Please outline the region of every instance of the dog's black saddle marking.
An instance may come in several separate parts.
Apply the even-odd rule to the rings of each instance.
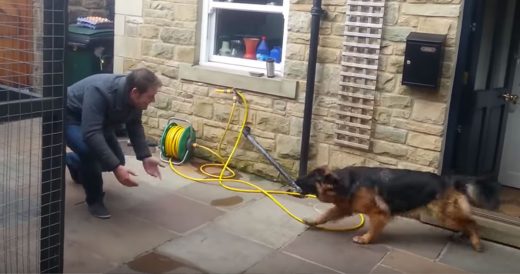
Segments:
[[[437,198],[447,188],[448,184],[442,177],[434,173],[401,169],[382,168],[374,167],[347,167],[333,172],[339,177],[338,190],[340,194],[349,197],[360,188],[364,187],[376,190],[388,206],[392,214],[405,212],[425,205]]]

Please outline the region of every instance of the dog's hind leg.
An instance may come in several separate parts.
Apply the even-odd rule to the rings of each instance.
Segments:
[[[453,221],[457,222],[462,231],[469,236],[470,241],[474,250],[480,252],[482,251],[482,248],[479,235],[477,231],[477,225],[475,221],[470,217],[466,217],[468,218],[459,218]]]
[[[472,218],[468,217],[450,217],[448,216],[440,220],[442,222],[448,227],[462,232],[468,236],[470,240],[472,246],[475,251],[481,252],[482,248],[479,235],[478,235],[476,222]]]
[[[313,226],[320,225],[330,221],[336,220],[348,215],[350,215],[353,213],[344,208],[336,206],[330,208],[322,214],[317,217],[317,218],[312,220],[310,219],[303,219],[303,222],[308,225]]]
[[[478,251],[482,251],[480,239],[477,230],[477,225],[471,215],[471,207],[466,197],[461,193],[454,191],[448,191],[444,196],[444,197],[431,203],[428,207],[433,210],[438,220],[449,228],[460,231],[468,236],[474,250]]]

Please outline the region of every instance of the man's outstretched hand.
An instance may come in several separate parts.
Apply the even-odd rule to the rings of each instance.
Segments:
[[[124,166],[120,165],[113,171],[113,172],[116,178],[121,184],[126,186],[129,187],[134,187],[138,186],[137,181],[136,183],[130,175],[137,176],[137,174]]]
[[[154,157],[148,157],[143,160],[143,166],[145,170],[149,175],[157,178],[162,179],[159,167],[164,167],[158,159]]]

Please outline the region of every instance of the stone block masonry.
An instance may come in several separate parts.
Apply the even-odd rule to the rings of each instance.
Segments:
[[[310,168],[323,165],[338,167],[349,165],[361,165],[406,168],[437,172],[439,168],[452,80],[455,66],[457,33],[461,10],[461,0],[407,0],[386,2],[375,101],[373,134],[370,138],[371,149],[367,151],[344,147],[334,143],[335,106],[338,100],[340,59],[345,21],[346,0],[323,1],[323,8],[326,12],[321,24],[312,130]],[[197,64],[200,21],[200,1],[186,0],[140,0],[141,16],[122,14],[115,40],[128,41],[130,37],[133,44],[119,43],[121,55],[116,52],[116,72],[124,72],[136,67],[147,67],[157,72],[165,85],[155,104],[145,113],[146,121],[145,125],[148,135],[159,138],[166,119],[171,116],[189,119],[193,122],[202,143],[214,147],[217,135],[223,131],[231,103],[231,96],[214,93],[217,86],[183,80],[178,77],[180,64]],[[299,81],[296,99],[288,99],[246,91],[245,95],[252,102],[248,124],[259,141],[294,177],[298,173],[299,151],[310,29],[311,0],[291,0],[288,22],[284,78]],[[412,31],[447,34],[447,41],[440,89],[435,91],[401,86],[406,36]],[[279,175],[253,147],[243,144],[237,153],[237,158],[231,164],[246,171],[275,179]],[[229,152],[232,144],[227,140],[224,151]],[[237,134],[235,126],[231,134]],[[233,122],[238,124],[238,115]]]

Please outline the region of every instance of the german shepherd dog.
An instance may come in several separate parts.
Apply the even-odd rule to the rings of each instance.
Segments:
[[[313,220],[307,219],[303,221],[308,225],[314,226],[357,213],[363,213],[369,217],[370,223],[368,231],[364,234],[353,238],[354,242],[361,244],[371,243],[380,233],[393,216],[405,213],[413,210],[426,208],[431,211],[438,220],[449,228],[460,231],[468,236],[474,250],[478,251],[482,250],[476,224],[471,215],[471,206],[460,178],[452,177],[442,177],[434,173],[399,169],[357,166],[344,168],[332,171],[325,167],[321,167],[312,171],[307,175],[298,179],[296,183],[302,190],[302,195],[314,193],[321,202],[332,203],[336,205]]]

